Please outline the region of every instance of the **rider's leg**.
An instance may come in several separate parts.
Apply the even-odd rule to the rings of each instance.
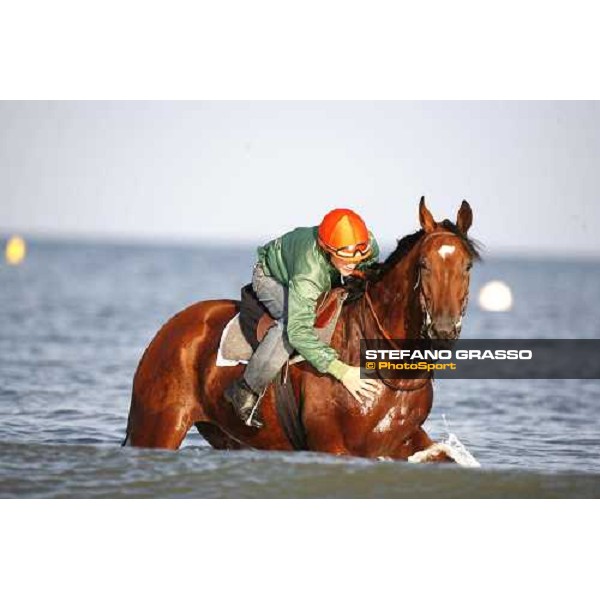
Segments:
[[[285,326],[287,319],[287,289],[276,280],[265,275],[259,262],[254,269],[252,282],[253,288],[259,299],[265,306],[273,318],[277,319],[276,325],[269,330],[250,359],[244,374],[244,380],[256,394],[261,395],[285,363],[294,350],[288,341]]]
[[[270,382],[272,381],[293,352],[293,347],[290,345],[285,332],[284,325],[281,321],[277,321],[276,325],[271,327],[252,356],[246,368],[244,375],[244,380],[248,385],[257,395],[261,395]]]
[[[256,405],[267,386],[285,363],[293,349],[289,343],[285,329],[287,318],[287,289],[274,279],[265,275],[259,262],[254,267],[252,282],[253,288],[259,299],[265,306],[273,317],[277,319],[277,324],[269,330],[252,356],[241,379],[233,382],[225,391],[225,397],[231,403],[238,414],[248,425],[259,427],[263,425],[257,414]]]
[[[288,299],[287,288],[281,284],[275,279],[266,275],[260,263],[256,263],[253,270],[252,285],[254,291],[259,299],[267,309],[270,315],[276,319],[281,319],[287,317],[287,307]]]

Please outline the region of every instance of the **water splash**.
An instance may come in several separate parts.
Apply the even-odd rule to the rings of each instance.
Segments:
[[[476,468],[481,467],[480,463],[477,461],[460,440],[457,435],[450,431],[450,428],[447,420],[445,414],[442,414],[443,423],[446,430],[447,438],[441,443],[448,447],[447,454],[458,464],[462,466]]]

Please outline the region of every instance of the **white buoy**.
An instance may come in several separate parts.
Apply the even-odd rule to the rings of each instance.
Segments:
[[[486,311],[503,312],[511,310],[513,303],[513,298],[511,290],[507,284],[498,280],[494,280],[486,283],[480,290],[478,299],[480,308]]]

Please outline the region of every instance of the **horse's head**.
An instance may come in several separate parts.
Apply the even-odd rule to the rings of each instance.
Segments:
[[[419,290],[419,297],[424,317],[422,333],[432,339],[455,339],[459,337],[462,324],[462,319],[467,307],[471,266],[479,256],[474,244],[466,236],[472,222],[472,211],[470,205],[464,199],[459,209],[455,225],[447,220],[437,223],[427,208],[423,196],[419,205],[419,217],[423,235],[418,251],[416,281],[415,287]]]

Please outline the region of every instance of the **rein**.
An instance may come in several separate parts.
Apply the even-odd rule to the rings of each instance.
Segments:
[[[395,391],[415,391],[422,388],[433,378],[433,374],[421,380],[417,380],[419,383],[411,387],[393,384],[382,376],[378,368],[376,367],[375,371],[379,380],[387,387]],[[383,337],[388,341],[393,348],[399,350],[400,348],[395,344],[394,340],[381,323],[376,313],[367,289],[365,289],[365,297],[372,316]]]
[[[368,291],[368,283],[364,295],[368,306],[370,310],[376,324],[380,332],[383,336],[390,344],[394,349],[400,349],[395,343],[393,339],[387,330],[382,324],[379,319],[377,315]]]

